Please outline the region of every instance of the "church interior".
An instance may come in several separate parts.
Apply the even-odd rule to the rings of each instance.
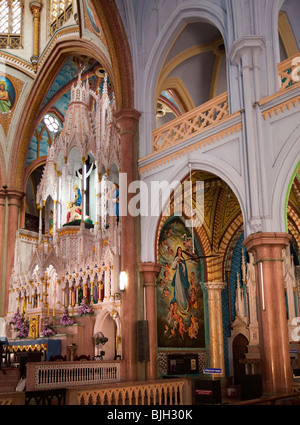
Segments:
[[[184,405],[210,404],[281,403],[300,404],[300,28],[299,0],[0,0],[0,404],[30,404],[54,390],[53,403],[115,405],[125,404]]]

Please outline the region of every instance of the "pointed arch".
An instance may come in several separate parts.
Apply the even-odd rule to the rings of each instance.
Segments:
[[[126,32],[120,17],[118,9],[114,0],[92,0],[96,12],[100,21],[105,37],[112,65],[113,79],[115,91],[117,110],[134,108],[134,93],[133,89],[134,85],[132,58]]]
[[[96,1],[92,0],[103,30],[107,44],[110,57],[108,59],[99,46],[87,40],[78,39],[72,40],[72,44],[69,40],[59,40],[46,59],[39,72],[29,97],[16,133],[16,144],[12,156],[8,173],[10,177],[9,185],[19,188],[23,187],[23,177],[29,143],[36,121],[42,101],[50,85],[57,70],[61,68],[66,57],[73,54],[80,54],[92,57],[102,64],[104,68],[111,77],[115,93],[117,109],[127,109],[133,108],[134,104],[133,89],[133,74],[131,56],[127,38],[125,30],[120,19],[116,19],[119,15],[117,7],[113,0]],[[127,72],[123,72],[125,68]],[[17,155],[13,154],[17,151]]]

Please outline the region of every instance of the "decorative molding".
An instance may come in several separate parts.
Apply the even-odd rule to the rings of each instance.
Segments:
[[[287,110],[291,110],[292,107],[296,107],[300,101],[300,95],[297,96],[291,99],[289,99],[283,102],[264,111],[262,113],[264,120],[267,120],[267,118],[271,118],[275,115],[279,115],[279,113],[283,113]]]
[[[0,51],[0,58],[1,62],[3,62],[8,66],[10,66],[24,73],[33,79],[36,79],[35,67],[30,63],[18,57],[3,51]],[[65,37],[74,36],[75,34],[79,37],[79,30],[78,26],[73,26],[71,27],[65,27],[57,31],[47,45],[43,52],[37,65],[37,72],[41,68],[43,64],[46,60],[57,41]]]
[[[32,64],[13,55],[3,51],[0,51],[0,61],[4,63],[6,65],[21,71],[30,77],[34,79],[35,77],[34,70]]]
[[[202,148],[215,143],[223,140],[227,137],[236,133],[240,132],[242,129],[242,123],[240,122],[227,128],[208,137],[196,142],[189,145],[183,148],[169,154],[164,155],[162,158],[156,159],[145,165],[140,167],[139,171],[140,175],[170,163],[174,161],[191,152],[202,149]],[[155,153],[145,158],[143,158],[138,162],[140,163],[146,159],[153,157],[155,158]],[[240,115],[239,113],[236,115]]]

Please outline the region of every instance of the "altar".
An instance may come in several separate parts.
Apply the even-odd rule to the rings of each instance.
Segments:
[[[110,341],[110,350],[105,354],[110,360],[122,354],[122,343],[120,319],[121,315],[122,296],[119,289],[121,224],[118,214],[118,191],[120,164],[120,150],[119,129],[114,118],[115,108],[115,99],[109,95],[107,76],[103,79],[102,91],[93,92],[88,80],[82,81],[80,72],[71,89],[71,101],[68,106],[63,127],[53,138],[53,143],[49,147],[46,161],[36,193],[36,202],[39,213],[39,233],[20,229],[17,236],[13,269],[9,284],[9,293],[7,321],[8,354],[14,358],[27,353],[35,354],[42,353],[43,360],[50,360],[51,356],[61,355],[65,356],[68,345],[75,344],[79,355],[98,355],[100,350],[93,342],[93,337],[101,331]],[[60,341],[58,335],[50,338],[43,328],[48,324],[57,332],[62,325],[64,336]],[[72,319],[73,325],[67,328],[61,321],[65,317]],[[22,331],[16,327],[15,317],[18,312],[18,326],[22,326]],[[93,102],[94,106],[92,115],[89,107]],[[23,338],[15,340],[15,335]]]
[[[16,357],[20,353],[39,353],[45,356],[45,361],[50,361],[51,356],[61,355],[61,339],[43,338],[39,338],[37,339],[25,339],[23,340],[9,339],[6,347],[7,355],[7,361],[11,361],[11,356]]]

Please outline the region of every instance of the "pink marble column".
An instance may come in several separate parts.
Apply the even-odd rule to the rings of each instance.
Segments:
[[[7,250],[6,265],[5,292],[5,316],[8,311],[8,299],[9,283],[12,270],[14,263],[14,253],[15,249],[16,233],[18,229],[18,223],[19,215],[20,203],[24,195],[24,193],[18,190],[11,190],[7,189],[6,194],[8,197],[8,216],[9,218],[7,228],[7,240],[6,247],[2,247]]]
[[[292,386],[288,332],[287,317],[284,288],[282,249],[289,245],[290,237],[287,233],[265,233],[261,232],[250,236],[245,240],[244,245],[248,251],[254,254],[256,277],[259,332],[259,339],[263,387],[264,394],[276,394],[290,392],[292,391]]]
[[[0,292],[0,316],[4,316],[5,294],[5,286],[2,281],[3,277],[3,271],[2,267],[3,255],[5,240],[4,233],[5,235],[5,190],[0,190],[0,282],[2,283]]]
[[[156,278],[160,271],[161,267],[159,264],[153,263],[139,263],[139,270],[143,275],[144,281],[145,295],[145,301],[146,319],[148,322],[149,344],[149,360],[146,364],[146,379],[149,380],[153,379],[157,379],[157,332],[156,309]]]
[[[137,379],[137,356],[136,333],[137,309],[137,290],[136,286],[137,278],[136,244],[135,227],[135,218],[128,213],[120,217],[121,233],[121,271],[125,271],[127,275],[127,286],[122,295],[123,310],[122,323],[122,347],[123,359],[126,364],[126,381],[133,381]],[[136,162],[135,151],[135,145],[136,127],[141,113],[133,109],[128,110],[126,109],[118,112],[115,116],[118,125],[120,129],[121,172],[126,174],[127,180],[127,205],[133,195],[128,194],[128,185],[135,180],[135,166]],[[120,205],[122,202],[122,191],[120,191]],[[120,215],[121,213],[121,204],[120,206]]]

